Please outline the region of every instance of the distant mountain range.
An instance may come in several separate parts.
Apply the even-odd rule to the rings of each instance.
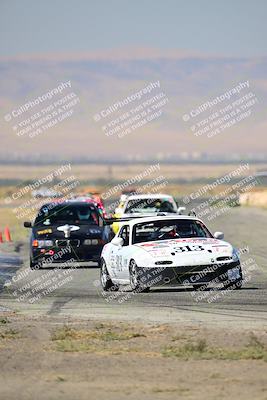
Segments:
[[[267,126],[266,106],[267,102],[267,58],[254,59],[197,55],[176,51],[162,52],[150,49],[130,50],[125,50],[91,54],[46,55],[0,59],[0,157],[8,155],[18,157],[32,154],[41,158],[46,154],[56,157],[88,157],[113,158],[127,155],[129,159],[144,156],[170,157],[189,153],[228,154],[267,154],[266,130]],[[249,90],[244,90],[244,94],[251,91],[256,95],[258,101],[251,116],[210,139],[204,134],[196,137],[190,129],[191,122],[184,122],[182,116],[204,103],[217,97],[244,81],[249,81],[250,85]],[[5,122],[4,117],[24,104],[37,98],[66,81],[71,81],[71,90],[66,90],[59,96],[54,96],[53,101],[70,92],[74,92],[80,98],[80,103],[74,106],[72,116],[32,138],[26,135],[16,136],[17,123],[39,111],[43,106],[48,107],[52,100],[44,100],[41,107],[36,107],[21,117],[13,118],[11,122]],[[147,99],[163,91],[169,100],[162,109],[162,115],[121,138],[114,134],[107,137],[101,127],[105,123],[119,117],[131,108],[139,105],[142,101],[134,101],[109,117],[97,122],[93,119],[103,110],[141,90],[157,80],[161,86],[142,98]],[[224,100],[221,104],[226,106],[229,102]]]

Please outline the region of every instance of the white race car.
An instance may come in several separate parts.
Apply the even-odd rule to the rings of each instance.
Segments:
[[[185,209],[185,207],[178,207],[174,199],[171,195],[163,194],[134,194],[126,197],[124,199],[116,209],[114,216],[116,218],[120,218],[145,216],[156,215],[159,213],[170,214],[181,214]],[[114,222],[112,226],[114,233],[117,233],[121,225],[119,222]]]
[[[196,289],[205,288],[209,285],[215,283],[222,287],[241,288],[242,282],[242,271],[238,251],[230,244],[223,240],[224,236],[222,232],[211,233],[202,221],[196,217],[178,215],[174,215],[139,218],[124,221],[119,231],[110,243],[106,244],[102,250],[100,278],[103,290],[118,290],[120,285],[128,285],[132,291],[144,291],[153,286],[171,285],[176,286],[181,285],[192,286]]]
[[[117,217],[127,216],[126,215],[155,214],[159,212],[170,213],[179,213],[180,209],[184,211],[184,207],[178,208],[172,196],[165,194],[134,194],[129,196],[125,196],[122,204],[115,210],[115,214],[118,214]]]

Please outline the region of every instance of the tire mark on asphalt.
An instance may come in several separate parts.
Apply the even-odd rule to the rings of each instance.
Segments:
[[[187,307],[191,307],[190,309],[185,307],[171,305],[167,305],[144,302],[141,303],[143,304],[147,304],[151,306],[152,308],[156,307],[157,309],[158,307],[165,308],[170,308],[183,311],[196,312],[204,313],[209,314],[222,315],[235,317],[239,318],[243,318],[245,317],[254,320],[258,319],[258,317],[256,317],[249,315],[240,315],[236,314],[219,312],[220,311],[197,309],[192,309],[192,307],[190,306]],[[223,309],[223,310],[230,311],[235,311],[224,308]],[[261,316],[261,319],[263,319],[267,321],[267,317],[265,318]],[[243,312],[243,310],[239,309],[235,310]],[[256,310],[252,310],[251,312],[257,312]],[[267,312],[263,310],[259,312]]]
[[[0,256],[0,294],[4,290],[4,286],[6,282],[11,280],[12,278],[22,266],[22,260],[20,256],[12,254],[13,253],[1,253]]]
[[[65,304],[66,304],[73,300],[73,295],[72,297],[64,298],[65,297],[60,297],[60,301],[58,298],[54,301],[53,302],[50,309],[46,314],[49,315],[55,315],[60,313]]]

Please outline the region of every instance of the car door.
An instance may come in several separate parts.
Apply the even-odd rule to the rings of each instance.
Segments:
[[[121,228],[118,236],[123,239],[123,245],[121,246],[117,246],[117,249],[115,257],[116,269],[117,277],[120,279],[128,279],[128,265],[129,245],[130,229],[129,225],[125,225],[121,227]]]

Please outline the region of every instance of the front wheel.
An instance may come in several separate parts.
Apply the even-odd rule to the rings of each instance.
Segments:
[[[31,259],[30,260],[30,269],[34,270],[38,270],[40,268],[38,264],[38,262],[36,262]]]
[[[196,291],[200,292],[203,291],[207,290],[208,286],[208,283],[202,283],[204,284],[192,285],[193,286],[193,290]]]
[[[235,290],[240,290],[242,287],[243,283],[242,279],[239,279],[233,282],[230,282],[230,283],[226,281],[227,282],[223,282],[224,289]]]
[[[240,265],[238,266],[233,268],[229,270],[228,271],[228,279],[224,280],[223,283],[224,289],[235,290],[240,290],[242,287],[243,281],[242,270]]]
[[[106,264],[104,260],[101,260],[100,265],[100,279],[102,287],[104,291],[117,291],[119,287],[113,283],[110,277]]]
[[[140,273],[141,271],[134,260],[131,260],[129,267],[130,283],[130,284],[132,291],[137,292],[148,292],[150,289],[151,288],[143,284],[142,283],[140,279]]]

